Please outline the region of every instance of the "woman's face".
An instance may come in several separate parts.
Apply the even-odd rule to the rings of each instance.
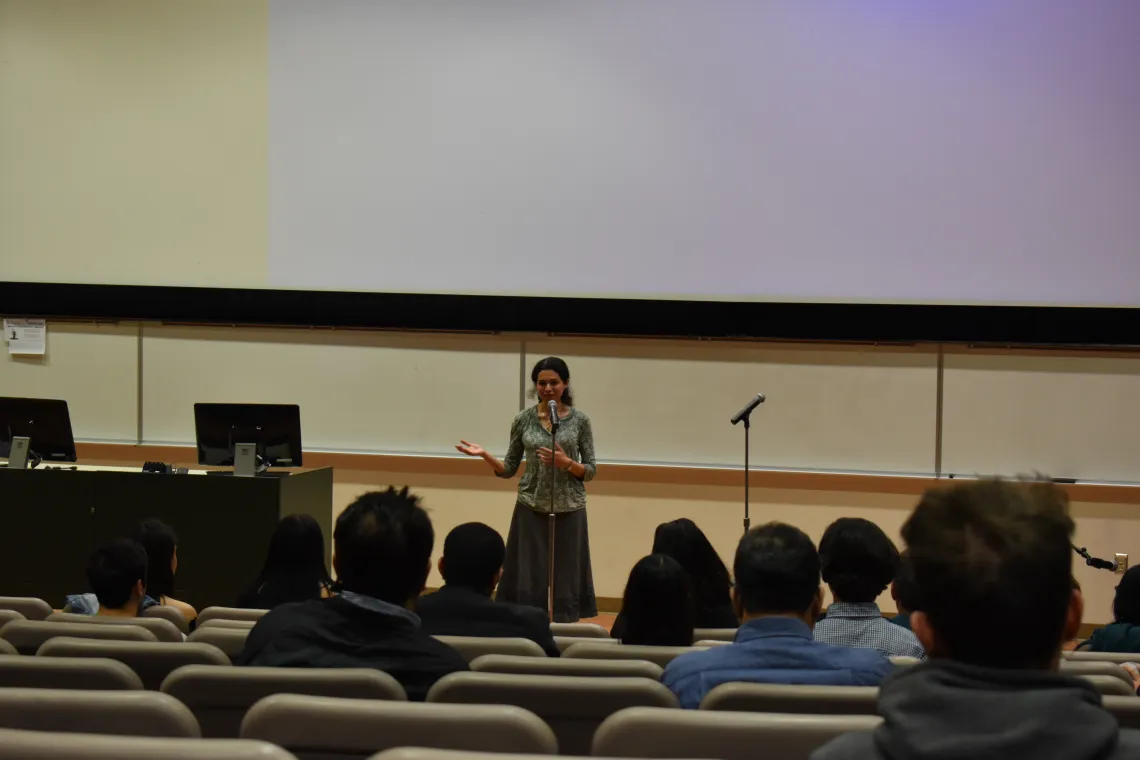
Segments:
[[[544,404],[551,400],[560,401],[566,386],[558,373],[552,370],[543,370],[539,374],[536,380],[536,391],[541,402]]]

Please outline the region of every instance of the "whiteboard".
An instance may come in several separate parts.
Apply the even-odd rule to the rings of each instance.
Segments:
[[[77,440],[124,442],[136,442],[138,418],[138,326],[49,322],[46,355],[41,357],[13,357],[6,353],[6,344],[0,344],[5,353],[0,358],[0,395],[62,399],[67,401],[74,435]]]
[[[1092,480],[1140,482],[1140,356],[1004,355],[978,352],[948,354],[945,359],[943,442],[943,471],[947,473],[1017,475],[1038,472],[1052,476]]]
[[[930,473],[934,469],[936,424],[937,360],[935,351],[922,349],[853,348],[693,343],[654,340],[572,340],[527,342],[527,370],[544,355],[561,355],[569,364],[577,404],[592,418],[599,460],[680,465],[743,466],[743,425],[733,427],[728,421],[755,393],[764,392],[768,400],[753,412],[751,464],[756,467],[918,473]]]
[[[460,438],[477,439],[505,435],[518,408],[520,341],[490,337],[299,330],[147,326],[143,330],[144,438],[147,443],[192,443],[195,439],[193,413],[194,402],[247,402],[300,404],[303,436],[306,449],[417,454],[455,454],[453,446]]]

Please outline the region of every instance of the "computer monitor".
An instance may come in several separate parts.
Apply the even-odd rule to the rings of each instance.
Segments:
[[[257,471],[271,466],[298,467],[302,465],[302,444],[299,405],[259,404],[197,403],[194,407],[198,461],[201,465],[222,467],[235,466],[235,474],[254,474],[243,463],[250,463],[256,453]],[[251,446],[241,448],[245,443]]]
[[[63,400],[27,398],[0,397],[0,457],[10,460],[9,464],[26,456],[28,465],[33,468],[40,461],[75,462],[77,458],[67,403]],[[29,438],[26,452],[18,445],[13,457],[13,439]],[[22,466],[22,461],[15,466]]]

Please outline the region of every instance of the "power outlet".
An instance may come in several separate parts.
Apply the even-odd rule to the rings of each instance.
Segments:
[[[1128,561],[1130,556],[1126,553],[1116,553],[1115,558],[1117,565],[1116,574],[1124,574],[1127,570],[1129,566]]]

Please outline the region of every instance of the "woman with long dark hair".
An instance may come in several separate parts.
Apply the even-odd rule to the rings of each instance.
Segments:
[[[148,562],[146,594],[161,604],[177,609],[188,622],[195,620],[198,612],[187,603],[174,598],[175,590],[175,580],[178,564],[177,550],[178,538],[171,527],[157,519],[148,519],[140,523],[133,538],[146,551]]]
[[[596,473],[592,428],[588,417],[574,406],[568,365],[560,358],[549,357],[536,362],[531,372],[532,394],[539,402],[519,413],[513,420],[506,457],[502,461],[477,444],[463,440],[456,448],[465,455],[483,458],[499,478],[513,477],[525,459],[526,471],[520,480],[506,548],[506,557],[497,599],[546,609],[548,605],[548,514],[552,505],[551,484],[553,468],[553,507],[556,514],[555,544],[554,621],[569,622],[597,615],[589,550],[585,485]],[[551,402],[555,403],[558,426],[553,450],[551,446],[553,421],[548,410]]]
[[[637,562],[631,570],[624,592],[622,606],[623,629],[619,638],[623,644],[665,646],[689,646],[693,643],[694,623],[694,603],[691,576],[672,558],[663,554],[651,554]]]
[[[271,609],[281,604],[329,597],[332,582],[325,561],[325,540],[320,526],[312,516],[304,514],[293,514],[280,520],[271,538],[265,561],[259,575],[238,599],[237,607],[260,609]]]

